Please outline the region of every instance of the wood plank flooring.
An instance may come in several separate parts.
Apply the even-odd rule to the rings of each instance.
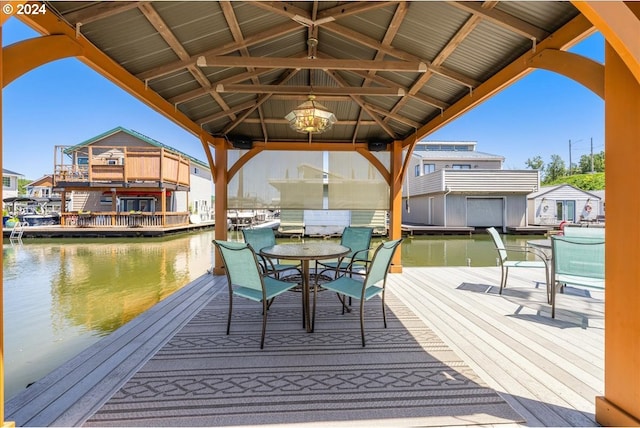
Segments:
[[[498,294],[500,273],[499,268],[404,268],[402,275],[389,275],[389,289],[420,316],[441,338],[493,388],[501,394],[527,421],[527,426],[598,426],[594,419],[595,397],[603,394],[604,305],[603,294],[567,288],[558,298],[556,319],[550,318],[550,307],[545,300],[544,273],[529,269],[512,269],[507,287],[502,296]]]
[[[597,426],[594,417],[595,397],[603,394],[604,303],[603,295],[569,288],[558,297],[556,320],[550,318],[550,306],[546,302],[543,272],[531,269],[512,269],[507,288],[502,295],[498,295],[500,268],[452,267],[404,268],[403,274],[391,274],[388,278],[389,291],[406,304],[491,387],[497,391],[527,421],[525,426]],[[226,277],[205,275],[62,366],[7,403],[7,419],[22,425],[80,425],[149,360],[187,321],[198,314],[224,284]]]

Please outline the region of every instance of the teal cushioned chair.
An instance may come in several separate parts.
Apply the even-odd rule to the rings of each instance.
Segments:
[[[553,261],[552,278],[552,294],[551,298],[552,312],[552,318],[555,318],[556,295],[558,288],[568,284],[575,286],[599,289],[605,289],[605,242],[604,237],[552,236]]]
[[[282,264],[277,260],[265,257],[260,254],[261,249],[276,245],[275,233],[271,228],[258,228],[256,229],[243,229],[242,232],[244,241],[253,248],[265,273],[272,274],[277,278],[279,278],[281,273],[288,271],[294,271],[301,274],[300,268],[301,264]]]
[[[227,276],[229,291],[229,305],[227,329],[227,336],[230,332],[230,329],[234,295],[262,303],[263,322],[260,349],[264,347],[267,318],[267,312],[275,297],[295,287],[296,283],[285,282],[262,274],[257,258],[254,251],[249,244],[244,243],[213,240],[215,245],[221,255]]]
[[[369,254],[373,230],[373,228],[367,227],[345,227],[343,231],[340,244],[346,247],[350,248],[350,252],[339,261],[331,262],[317,262],[318,268],[324,268],[321,273],[330,270],[353,270],[356,265],[363,266],[366,270],[366,265],[370,262],[369,258]]]
[[[377,295],[381,295],[383,318],[385,329],[387,326],[384,299],[387,275],[394,253],[403,239],[399,239],[382,243],[377,247],[371,260],[369,268],[366,273],[359,271],[349,271],[339,270],[343,275],[332,281],[322,284],[322,288],[333,291],[343,296],[340,300],[343,302],[343,315],[345,308],[344,300],[346,296],[360,300],[360,321],[362,341],[362,346],[365,347],[364,319],[364,302]],[[316,282],[313,293],[317,293],[318,284]],[[314,319],[315,317],[315,307],[314,309]]]

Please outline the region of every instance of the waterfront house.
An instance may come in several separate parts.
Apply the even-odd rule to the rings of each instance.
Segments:
[[[14,197],[18,197],[18,179],[24,176],[22,174],[8,170],[3,168],[3,185],[2,194],[3,199]]]
[[[596,193],[582,190],[568,184],[561,184],[561,185],[541,187],[539,191],[533,193],[528,196],[528,208],[529,216],[535,225],[553,225],[558,224],[564,221],[571,223],[586,222],[595,222],[604,215],[604,208],[602,204],[602,197]]]
[[[207,164],[133,130],[118,127],[74,146],[57,146],[53,177],[54,189],[69,199],[68,210],[62,213],[62,225],[131,226],[172,226],[210,220],[212,195],[211,173]]]
[[[403,190],[403,222],[415,224],[449,227],[499,227],[505,229],[509,227],[524,227],[529,225],[530,221],[527,215],[527,195],[539,188],[539,172],[534,170],[502,170],[504,157],[476,151],[476,142],[435,142],[425,141],[417,144],[411,157]]]

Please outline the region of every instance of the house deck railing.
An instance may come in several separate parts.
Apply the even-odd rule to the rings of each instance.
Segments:
[[[190,182],[190,161],[185,157],[162,148],[111,146],[86,147],[71,153],[66,153],[66,147],[56,146],[65,155],[60,155],[60,159],[66,159],[70,154],[71,158],[70,164],[57,160],[54,166],[54,183],[105,183],[118,182],[136,184],[152,182],[161,182],[189,186]]]
[[[189,224],[189,213],[185,212],[175,213],[176,212],[161,214],[163,213],[133,213],[111,212],[103,212],[85,213],[71,212],[71,213],[61,213],[61,225],[67,227],[162,227],[177,226]]]

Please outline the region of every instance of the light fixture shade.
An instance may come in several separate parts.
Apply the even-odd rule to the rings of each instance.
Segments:
[[[289,121],[291,128],[297,132],[304,133],[320,134],[330,129],[337,120],[334,114],[321,104],[315,100],[315,96],[310,95],[308,101],[301,104],[284,117]]]

